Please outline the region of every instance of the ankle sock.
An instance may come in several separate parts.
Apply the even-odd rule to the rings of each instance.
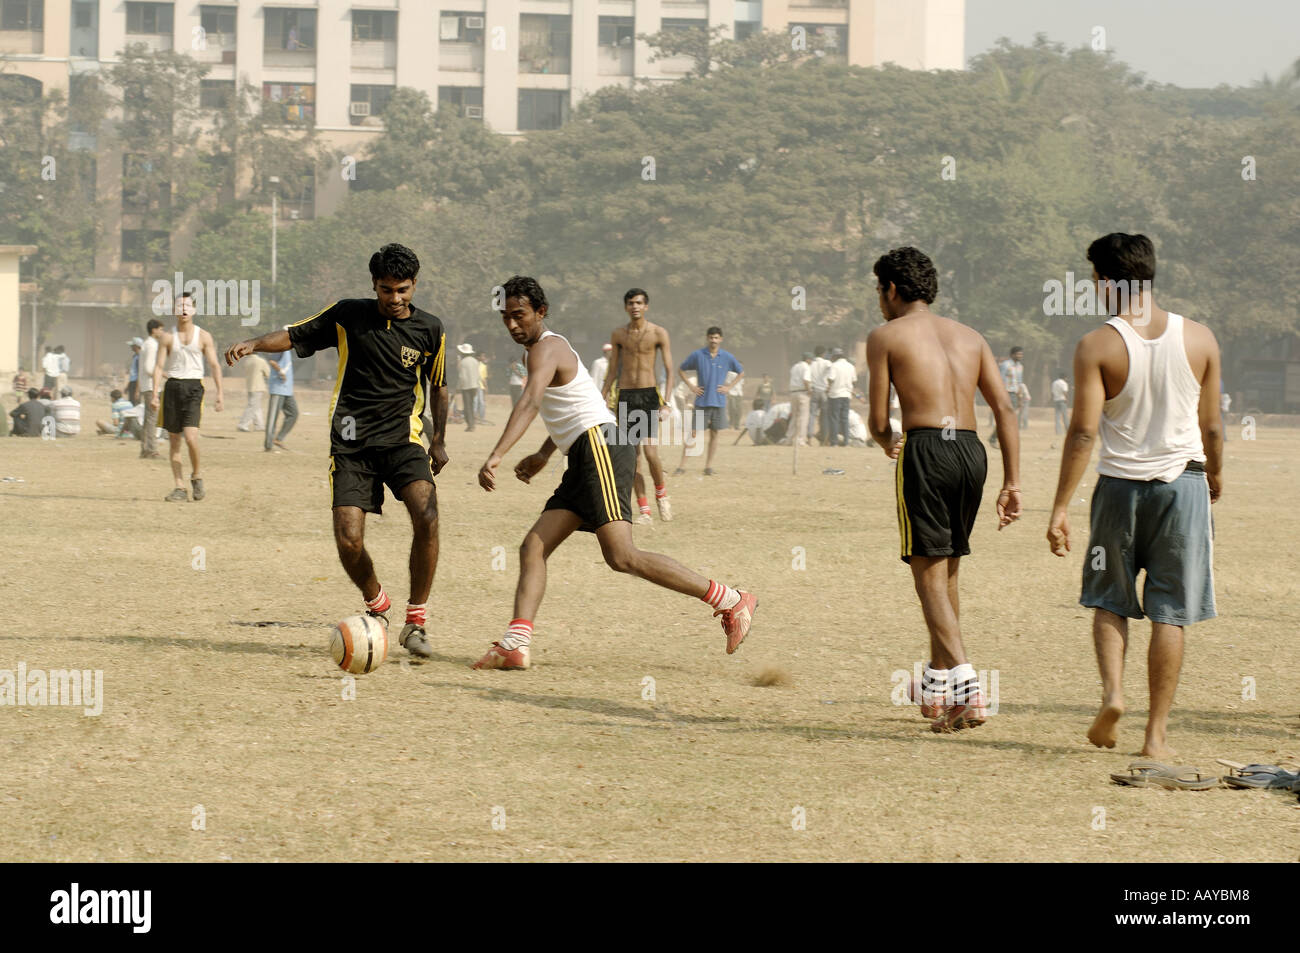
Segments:
[[[638,498],[638,505],[641,513],[649,514],[650,512],[648,497],[642,496]]]
[[[365,600],[367,609],[372,612],[377,612],[381,613],[386,612],[391,608],[391,602],[382,585],[379,592],[373,599]]]
[[[947,669],[935,669],[927,662],[922,674],[921,685],[921,704],[930,705],[950,704],[949,686],[951,671]]]
[[[416,624],[422,627],[426,624],[427,614],[427,603],[419,605],[412,604],[408,602],[406,609],[406,622]]]
[[[509,625],[505,636],[499,641],[499,645],[503,650],[511,651],[530,644],[533,627],[531,620],[521,619],[513,619]]]
[[[655,485],[655,493],[656,499],[662,499],[667,497],[667,492],[666,485]]]
[[[708,592],[700,598],[715,609],[725,610],[733,608],[741,599],[738,591],[718,582],[710,580]]]
[[[964,663],[949,670],[949,682],[951,689],[953,704],[965,704],[977,700],[980,696],[980,686],[978,676],[972,664]]]

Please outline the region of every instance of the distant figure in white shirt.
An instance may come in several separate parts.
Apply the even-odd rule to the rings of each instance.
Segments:
[[[590,370],[590,375],[596,384],[597,389],[603,391],[605,378],[608,370],[609,356],[612,351],[613,347],[612,343],[607,342],[602,345],[602,356],[593,361]]]
[[[832,446],[847,446],[849,439],[849,415],[853,386],[857,379],[856,369],[845,357],[843,351],[838,347],[831,352],[832,360],[831,367],[826,379],[827,384],[828,420],[830,426],[827,443]]]
[[[1069,384],[1064,371],[1058,369],[1051,384],[1051,396],[1054,409],[1054,422],[1055,432],[1058,436],[1068,428],[1069,420]]]
[[[828,442],[829,427],[828,423],[827,378],[832,363],[825,356],[827,348],[819,344],[814,350],[814,357],[810,365],[811,390],[810,395],[810,417],[807,436],[812,437],[815,432],[821,444],[825,446]]]
[[[814,356],[812,352],[803,352],[801,360],[791,366],[789,381],[793,416],[795,421],[793,434],[796,443],[801,446],[807,445],[812,392],[812,363]]]
[[[60,398],[52,401],[51,406],[55,422],[55,428],[58,438],[77,436],[81,430],[81,404],[73,398],[71,388],[65,387],[60,392]]]

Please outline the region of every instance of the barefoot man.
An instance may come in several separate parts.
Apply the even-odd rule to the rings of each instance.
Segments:
[[[557,448],[568,458],[561,482],[522,542],[513,617],[505,634],[473,667],[477,669],[528,669],[533,624],[545,590],[548,556],[577,529],[594,533],[609,568],[703,600],[721,616],[728,654],[735,652],[748,633],[759,600],[751,593],[734,589],[693,572],[668,557],[639,550],[632,541],[630,496],[636,449],[620,440],[616,422],[584,366],[567,340],[544,327],[548,304],[543,290],[533,278],[514,276],[504,284],[503,322],[513,341],[527,350],[528,375],[524,391],[492,453],[479,471],[479,484],[489,492],[497,488],[497,467],[539,413],[549,435],[540,450],[520,460],[513,472],[525,484],[542,471]]]
[[[1069,502],[1099,442],[1098,480],[1092,496],[1090,535],[1084,557],[1081,605],[1094,609],[1093,635],[1103,691],[1101,708],[1087,736],[1097,747],[1115,747],[1118,721],[1124,710],[1122,678],[1130,618],[1150,617],[1152,628],[1148,654],[1149,714],[1142,754],[1162,761],[1175,754],[1167,745],[1167,725],[1183,658],[1183,626],[1216,617],[1212,569],[1212,526],[1210,506],[1222,492],[1222,429],[1219,406],[1220,352],[1209,328],[1157,307],[1151,293],[1156,263],[1153,244],[1147,236],[1112,233],[1093,242],[1087,253],[1097,285],[1097,304],[1113,317],[1079,341],[1074,355],[1075,404],[1064,445],[1057,491],[1047,535],[1053,554],[1064,557],[1070,549]],[[1146,569],[1141,602],[1137,590],[1137,573]]]
[[[638,523],[652,522],[641,464],[643,458],[647,463],[654,483],[657,508],[662,521],[671,521],[672,515],[663,468],[657,445],[660,418],[669,414],[668,404],[656,385],[656,357],[662,357],[667,379],[672,381],[672,360],[668,330],[645,319],[648,311],[648,292],[634,287],[624,294],[624,307],[629,317],[628,325],[613,330],[611,339],[612,353],[602,389],[602,395],[608,407],[611,391],[617,383],[617,422],[626,439],[636,447],[636,466],[634,482],[639,511]]]
[[[928,310],[937,294],[937,273],[930,259],[916,248],[902,246],[875,262],[880,308],[887,323],[872,331],[867,342],[870,436],[896,461],[896,488],[902,559],[909,564],[930,637],[930,659],[913,694],[935,733],[982,725],[988,715],[975,670],[966,656],[959,624],[958,572],[961,557],[971,553],[969,542],[985,483],[987,460],[975,426],[974,392],[977,386],[995,412],[1003,462],[1003,483],[996,502],[999,530],[1020,517],[1018,425],[992,351],[979,332]],[[903,434],[894,432],[889,417],[891,383],[900,399]]]

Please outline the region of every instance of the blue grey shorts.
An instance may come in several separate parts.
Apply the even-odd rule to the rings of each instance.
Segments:
[[[726,407],[715,407],[703,406],[696,404],[694,408],[693,419],[693,431],[708,430],[722,431],[729,428]]]
[[[1127,480],[1100,475],[1094,491],[1091,507],[1091,532],[1084,560],[1081,605],[1136,619],[1148,617],[1154,622],[1183,626],[1216,617],[1213,584],[1213,531],[1208,485],[1204,471],[1188,469],[1171,482]],[[1140,570],[1146,571],[1141,604],[1137,595],[1137,577]]]

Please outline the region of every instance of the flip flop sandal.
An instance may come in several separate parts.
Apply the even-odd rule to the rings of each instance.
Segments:
[[[1291,772],[1279,769],[1277,772],[1235,776],[1224,776],[1223,781],[1231,787],[1276,790],[1286,792],[1295,791],[1300,792],[1300,772]]]
[[[1230,768],[1232,777],[1256,775],[1275,775],[1282,772],[1291,773],[1300,769],[1300,764],[1286,760],[1282,760],[1279,765],[1253,764],[1245,764],[1225,759],[1216,759],[1218,763]]]
[[[1110,774],[1111,779],[1118,784],[1137,787],[1157,787],[1174,790],[1207,790],[1217,786],[1219,782],[1219,777],[1203,775],[1198,768],[1190,766],[1169,766],[1155,761],[1136,761],[1129,765],[1128,774]]]

